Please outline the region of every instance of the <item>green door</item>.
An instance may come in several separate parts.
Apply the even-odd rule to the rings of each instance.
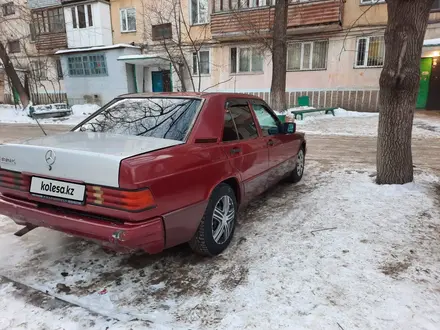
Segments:
[[[423,58],[421,59],[420,70],[420,82],[418,96],[416,106],[417,109],[425,109],[427,102],[429,90],[430,79],[432,67],[432,58]]]

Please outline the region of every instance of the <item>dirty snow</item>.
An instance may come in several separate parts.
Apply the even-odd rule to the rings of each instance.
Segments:
[[[399,186],[375,186],[372,168],[357,170],[340,167],[339,171],[327,172],[316,162],[309,162],[304,180],[298,185],[281,184],[257,200],[240,215],[240,223],[230,248],[222,255],[213,259],[196,257],[185,245],[154,256],[139,254],[118,254],[106,251],[93,243],[44,229],[37,229],[20,239],[12,235],[17,226],[4,217],[0,223],[0,274],[31,287],[82,307],[49,309],[35,307],[36,298],[27,303],[24,295],[14,294],[14,286],[7,283],[0,285],[0,319],[8,330],[20,326],[29,329],[55,329],[63,323],[65,329],[80,329],[90,319],[87,329],[144,329],[147,325],[154,329],[338,329],[438,329],[440,324],[440,288],[437,280],[440,275],[440,223],[438,178],[427,172],[417,172],[415,183]],[[13,307],[8,307],[7,298],[13,295]],[[89,315],[93,311],[101,316],[93,318]]]
[[[55,124],[72,125],[76,125],[87,117],[99,108],[99,106],[94,104],[86,104],[82,105],[76,105],[72,106],[73,114],[69,116],[57,118],[53,118],[39,119],[40,124]],[[10,105],[0,105],[0,123],[10,123],[33,124],[37,124],[35,120],[26,115],[26,111],[22,111],[20,107],[15,108],[14,106]]]

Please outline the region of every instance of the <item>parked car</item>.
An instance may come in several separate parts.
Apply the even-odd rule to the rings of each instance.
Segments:
[[[271,186],[286,178],[292,182],[299,182],[303,175],[306,150],[305,134],[296,132],[295,123],[281,123],[277,116],[262,99],[251,95],[218,93],[157,93],[122,95],[100,109],[67,133],[28,140],[19,144],[9,143],[0,145],[0,212],[25,227],[15,234],[20,236],[37,227],[44,227],[79,236],[104,241],[130,249],[142,249],[149,253],[158,253],[164,249],[186,242],[198,253],[212,256],[220,253],[230,244],[236,223],[238,209]]]

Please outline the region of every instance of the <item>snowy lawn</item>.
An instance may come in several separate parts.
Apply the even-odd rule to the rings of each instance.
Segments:
[[[304,114],[304,120],[297,120],[298,130],[311,134],[328,135],[359,136],[377,136],[378,123],[379,113],[368,113],[349,111],[339,108],[335,110],[335,117],[330,114],[325,115],[324,112],[312,113]],[[421,115],[416,112],[413,129],[413,138],[427,138],[440,137],[440,117],[436,116],[432,116]],[[293,108],[289,110],[295,110],[299,108]]]
[[[41,304],[37,298],[27,299],[25,292],[13,284],[0,281],[0,329],[49,329],[143,329],[147,326],[158,329],[440,329],[440,323],[440,189],[438,178],[426,172],[417,172],[415,183],[399,186],[378,186],[374,184],[373,169],[354,170],[341,168],[333,172],[325,172],[317,162],[308,162],[303,182],[297,185],[281,184],[258,199],[240,215],[240,222],[230,248],[217,258],[201,258],[192,254],[186,246],[175,248],[155,256],[109,253],[93,243],[44,229],[37,229],[21,238],[11,235],[17,227],[4,217],[0,222],[0,274],[20,283],[85,308],[48,307],[48,302]],[[92,317],[90,311],[101,315]]]
[[[57,118],[39,119],[40,124],[55,124],[72,125],[76,125],[87,117],[92,113],[98,109],[99,109],[99,105],[89,104],[83,105],[76,105],[72,106],[73,115],[69,116]],[[0,105],[0,123],[9,123],[32,124],[36,124],[36,121],[28,116],[25,111],[22,111],[20,107],[15,108],[14,106],[10,105]]]

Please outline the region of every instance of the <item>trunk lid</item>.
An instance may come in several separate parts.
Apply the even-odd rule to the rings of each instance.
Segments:
[[[120,164],[123,159],[140,154],[155,151],[184,143],[176,140],[148,137],[143,137],[104,133],[78,132],[69,132],[69,133],[32,139],[19,143],[9,143],[0,145],[0,168],[8,170],[30,174],[38,176],[57,178],[77,182],[82,182],[111,187],[119,187],[119,176]]]

